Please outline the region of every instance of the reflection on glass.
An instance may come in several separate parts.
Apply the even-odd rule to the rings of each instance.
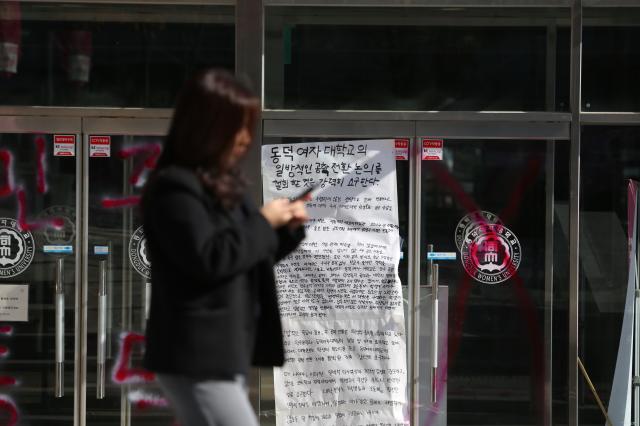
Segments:
[[[637,71],[640,67],[640,48],[637,42],[640,36],[640,8],[616,8],[586,8],[584,13],[582,91],[582,111],[640,111],[640,87],[637,83]]]
[[[482,141],[444,140],[443,160],[422,161],[422,190],[421,247],[425,254],[422,259],[422,310],[431,312],[431,290],[428,286],[426,248],[432,244],[434,251],[457,253],[454,261],[438,261],[440,310],[447,309],[448,315],[439,353],[438,370],[434,380],[431,371],[431,349],[433,342],[429,325],[420,328],[420,420],[436,425],[484,425],[507,424],[530,425],[543,424],[552,404],[561,417],[567,402],[565,389],[546,388],[546,372],[553,367],[553,374],[563,380],[562,367],[556,367],[551,348],[555,341],[564,357],[563,346],[547,324],[554,314],[548,301],[553,299],[553,286],[564,287],[562,270],[566,269],[568,238],[562,235],[558,217],[566,207],[568,180],[562,161],[568,152],[568,143],[556,142],[549,152],[547,141]],[[562,313],[567,311],[566,299],[558,296],[552,308]],[[547,184],[553,175],[554,162],[559,165],[554,187]],[[552,266],[556,273],[552,283],[544,272]],[[554,211],[555,228],[548,227],[550,211]],[[553,250],[552,264],[547,264],[545,257],[547,250]],[[437,381],[434,403],[431,380]],[[550,152],[555,154],[556,160],[549,160]],[[565,323],[561,318],[556,324]]]
[[[628,190],[630,179],[638,181],[640,177],[640,148],[637,143],[640,132],[638,127],[587,127],[583,128],[581,164],[581,205],[580,218],[581,230],[580,261],[579,340],[578,354],[605,407],[608,407],[613,424],[622,424],[623,411],[612,409],[620,406],[621,393],[613,393],[617,378],[632,359],[630,350],[621,344],[631,338],[628,332],[622,332],[625,317],[631,310],[627,297],[630,285],[635,286],[635,282],[629,282],[629,267],[636,267],[637,257],[630,259],[628,241],[629,209]],[[583,376],[579,376],[579,398],[580,424],[603,424],[603,416]]]
[[[173,414],[154,380],[154,375],[142,368],[142,358],[144,347],[145,313],[152,287],[150,280],[150,263],[146,255],[144,235],[137,206],[145,180],[161,150],[161,137],[92,135],[93,143],[110,142],[110,155],[89,158],[89,247],[87,304],[88,308],[87,339],[87,425],[123,423],[134,425],[174,425]]]
[[[62,4],[2,1],[0,8],[0,103],[6,105],[168,107],[172,105],[178,89],[186,77],[195,70],[207,66],[215,66],[234,70],[234,40],[233,7],[201,6]]]
[[[46,134],[0,134],[0,401],[0,424],[9,424],[14,418],[19,424],[40,425],[69,425],[74,419],[74,384],[75,284],[76,200],[76,157],[54,156],[53,143],[55,135]],[[68,135],[72,142],[76,135]]]
[[[568,9],[448,8],[354,9],[272,7],[266,10],[265,73],[265,96],[267,108],[286,108],[382,110],[567,110],[567,98],[556,98],[555,91],[560,95],[569,95],[563,88],[569,84],[555,79],[568,75],[568,37],[556,37],[568,27]]]

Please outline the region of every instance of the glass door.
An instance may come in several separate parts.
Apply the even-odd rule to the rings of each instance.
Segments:
[[[71,425],[74,421],[74,411],[78,393],[77,354],[78,307],[79,245],[78,235],[80,223],[75,212],[78,205],[80,120],[72,118],[56,119],[42,118],[0,117],[0,425]]]
[[[555,341],[560,349],[566,346],[568,238],[562,227],[568,223],[568,142],[566,129],[554,126],[525,129],[534,138],[520,139],[523,124],[510,123],[490,129],[465,129],[465,125],[441,126],[436,123],[418,124],[419,169],[418,176],[420,245],[416,249],[420,285],[415,295],[418,308],[416,332],[419,337],[417,342],[418,382],[414,397],[418,405],[414,425],[484,425],[507,424],[530,425],[557,424],[566,412],[566,362],[563,349],[556,355],[552,349]],[[475,130],[481,135],[472,137]]]
[[[87,200],[83,215],[88,224],[86,239],[86,331],[87,356],[86,391],[86,416],[88,425],[173,425],[174,420],[167,403],[154,382],[154,375],[142,368],[141,360],[144,349],[144,331],[151,293],[150,264],[146,254],[145,241],[138,205],[143,185],[161,150],[161,141],[168,125],[168,119],[84,119],[84,127],[86,171],[88,177]]]

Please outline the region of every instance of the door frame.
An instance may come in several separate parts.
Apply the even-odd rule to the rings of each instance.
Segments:
[[[81,205],[84,180],[82,178],[83,146],[82,139],[82,123],[80,117],[23,116],[17,115],[1,115],[0,120],[0,132],[5,133],[14,133],[24,134],[37,133],[54,134],[59,133],[76,135],[75,156],[76,194],[75,201],[75,208],[78,212]],[[74,245],[75,255],[74,282],[75,286],[74,301],[75,314],[74,319],[74,397],[74,426],[80,426],[78,416],[82,400],[81,396],[84,390],[81,374],[81,347],[82,342],[80,338],[82,327],[81,316],[79,315],[82,297],[81,268],[81,260],[83,247],[82,239],[78,237],[83,232],[84,223],[76,213],[76,236]]]
[[[82,122],[82,175],[84,183],[82,194],[82,221],[85,225],[82,231],[81,238],[83,247],[81,265],[82,286],[81,336],[82,360],[80,368],[82,388],[81,399],[77,415],[80,421],[78,426],[85,426],[87,422],[87,372],[88,350],[87,346],[88,324],[88,288],[89,278],[88,274],[89,252],[89,172],[89,137],[96,134],[101,135],[154,136],[163,137],[166,133],[170,122],[169,118],[115,118],[83,117]],[[131,408],[125,393],[121,393],[121,415],[120,422],[121,426],[129,426],[131,422]]]

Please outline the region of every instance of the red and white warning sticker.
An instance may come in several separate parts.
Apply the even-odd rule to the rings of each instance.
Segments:
[[[75,156],[76,135],[54,135],[54,150],[53,152],[54,156],[68,156],[72,157]]]
[[[111,136],[89,136],[90,153],[90,157],[110,157]]]
[[[409,160],[409,139],[395,139],[395,160]]]
[[[423,138],[422,141],[422,160],[443,160],[443,139],[437,139]]]

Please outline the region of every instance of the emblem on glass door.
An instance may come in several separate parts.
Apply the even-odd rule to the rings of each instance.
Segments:
[[[33,259],[35,246],[32,234],[28,231],[22,231],[18,229],[17,220],[9,218],[0,218],[0,278],[8,278],[18,275],[28,268]]]
[[[151,265],[147,255],[146,238],[142,226],[140,226],[134,232],[129,242],[129,259],[131,264],[139,274],[146,278],[150,278],[150,267]]]
[[[39,244],[47,244],[66,245],[73,244],[75,239],[75,209],[71,207],[62,205],[55,205],[44,209],[38,216],[41,223],[53,223],[55,226],[47,226],[35,233]]]
[[[514,275],[519,267],[521,260],[521,248],[519,240],[511,230],[502,224],[499,218],[490,212],[478,211],[467,215],[460,221],[456,230],[456,245],[460,241],[459,249],[461,254],[461,260],[465,270],[476,281],[487,284],[496,284],[506,281]]]

